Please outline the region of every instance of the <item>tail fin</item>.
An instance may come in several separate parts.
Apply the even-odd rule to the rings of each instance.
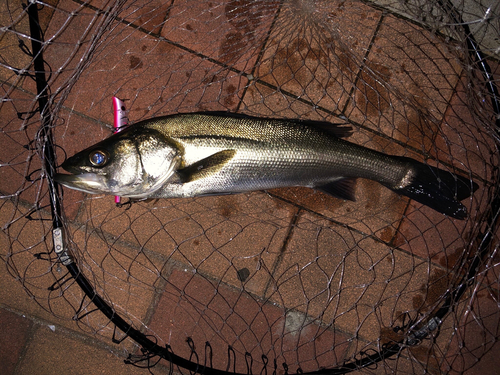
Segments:
[[[408,184],[396,187],[387,186],[392,190],[399,194],[404,195],[416,201],[426,205],[439,212],[455,218],[463,220],[467,217],[467,209],[460,201],[472,195],[479,186],[470,179],[462,177],[441,169],[424,164],[409,158],[400,157],[401,161],[408,163],[411,171],[411,180]]]

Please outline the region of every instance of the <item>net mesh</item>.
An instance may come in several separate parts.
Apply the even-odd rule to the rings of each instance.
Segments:
[[[127,323],[172,353],[196,363],[228,372],[310,372],[325,369],[347,369],[350,362],[365,373],[461,373],[481,361],[493,361],[491,351],[499,336],[498,264],[495,201],[498,185],[498,113],[482,67],[485,60],[498,81],[500,10],[496,1],[278,1],[229,0],[225,1],[46,1],[27,4],[9,0],[0,4],[0,77],[1,81],[0,182],[1,248],[8,272],[45,311],[105,341],[112,339],[130,355],[129,362],[142,366],[167,365],[120,331],[81,290],[53,250],[51,202],[45,152],[48,138],[54,141],[57,166],[69,156],[113,134],[112,96],[125,101],[130,123],[166,114],[218,110],[268,117],[321,120],[354,126],[349,141],[389,154],[411,157],[474,180],[480,188],[465,201],[470,217],[462,222],[445,216],[365,179],[357,181],[355,202],[339,200],[308,188],[280,189],[225,196],[147,201],[117,206],[111,197],[61,189],[62,220],[69,255],[95,290]],[[50,134],[41,125],[35,61],[42,53],[48,103],[44,109]],[[34,53],[27,6],[38,7],[42,52]],[[396,343],[402,343],[391,358],[363,369],[361,360],[382,354]],[[473,58],[470,35],[487,58],[482,62]]]

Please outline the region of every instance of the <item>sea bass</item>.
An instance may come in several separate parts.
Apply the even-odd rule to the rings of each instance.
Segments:
[[[166,116],[142,121],[68,158],[61,167],[72,174],[57,174],[55,180],[66,187],[90,193],[102,193],[131,198],[172,198],[227,194],[296,186],[314,188],[343,199],[354,200],[354,180],[360,178],[374,180],[395,192],[406,196],[454,218],[464,219],[468,212],[460,201],[468,197],[478,188],[470,179],[422,163],[410,158],[385,154],[344,140],[351,133],[351,128],[326,122],[260,118],[226,113],[208,112]]]

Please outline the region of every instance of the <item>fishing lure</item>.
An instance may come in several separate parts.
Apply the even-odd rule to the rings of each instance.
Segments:
[[[128,118],[126,112],[126,108],[124,102],[117,97],[113,97],[114,124],[113,122],[115,132],[114,130],[115,135],[117,133],[127,126],[128,122]],[[121,200],[120,196],[115,196],[115,202],[117,205],[121,205]]]

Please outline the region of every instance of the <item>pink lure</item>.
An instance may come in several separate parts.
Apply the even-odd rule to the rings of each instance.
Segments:
[[[123,129],[128,123],[128,119],[126,113],[126,109],[123,101],[116,97],[113,97],[114,122],[115,133],[116,133]],[[115,203],[120,204],[121,197],[115,195]]]

